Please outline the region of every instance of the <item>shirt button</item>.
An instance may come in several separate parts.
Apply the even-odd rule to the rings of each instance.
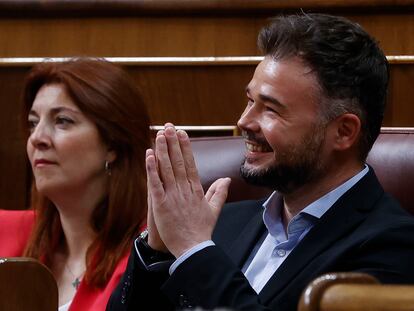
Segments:
[[[286,255],[286,251],[283,249],[277,249],[276,254],[280,257],[282,257]]]

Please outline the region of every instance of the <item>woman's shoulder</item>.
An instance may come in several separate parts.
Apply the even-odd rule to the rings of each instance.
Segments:
[[[32,229],[34,222],[34,212],[31,210],[0,210],[0,257],[15,257],[22,256],[23,252],[26,245]]]
[[[28,220],[32,220],[33,222],[34,216],[34,211],[32,210],[8,210],[0,209],[0,221],[5,220],[11,220],[18,221],[23,219]]]
[[[0,233],[6,233],[12,230],[20,231],[25,228],[29,227],[29,231],[33,225],[34,221],[34,210],[0,210]]]

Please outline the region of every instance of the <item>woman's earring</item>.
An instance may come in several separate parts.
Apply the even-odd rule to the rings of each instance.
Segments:
[[[106,160],[105,163],[105,170],[109,177],[110,175],[111,177],[111,171],[110,162]]]

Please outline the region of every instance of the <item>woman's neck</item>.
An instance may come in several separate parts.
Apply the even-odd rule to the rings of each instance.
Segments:
[[[57,195],[55,195],[50,198],[56,207],[58,211],[64,236],[64,242],[58,246],[58,250],[53,258],[52,269],[58,284],[59,292],[59,305],[63,305],[72,300],[81,281],[86,271],[87,264],[86,259],[87,252],[97,235],[92,226],[92,215],[97,206],[103,202],[105,198],[105,189],[103,184],[100,188],[95,186],[88,189],[73,189],[70,191],[62,191]]]

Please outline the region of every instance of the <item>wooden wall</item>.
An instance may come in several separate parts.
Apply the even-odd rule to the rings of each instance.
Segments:
[[[275,1],[251,0],[117,0],[110,1],[76,0],[67,1],[61,0],[22,0],[16,1],[0,0],[0,57],[49,57],[67,56],[83,54],[99,56],[226,56],[247,56],[258,55],[256,44],[257,33],[262,26],[268,23],[269,18],[279,14],[296,13],[301,11],[330,13],[344,16],[361,24],[369,32],[378,39],[387,55],[414,54],[414,41],[412,37],[414,30],[414,0],[279,0]]]
[[[100,56],[223,56],[258,55],[256,40],[259,29],[268,22],[267,17],[258,17],[246,19],[245,17],[207,17],[203,16],[198,18],[188,17],[153,17],[141,19],[127,17],[123,18],[75,18],[52,18],[14,19],[6,18],[0,19],[0,57],[11,57],[15,56],[24,57],[48,57],[69,56],[83,54]],[[414,31],[414,23],[412,14],[397,14],[387,13],[374,16],[347,14],[348,18],[358,22],[379,40],[384,50],[388,55],[413,54],[414,44],[411,35]]]
[[[162,57],[157,59],[136,59],[129,61],[123,58],[115,59],[125,67],[141,88],[149,108],[153,124],[162,124],[167,121],[172,121],[179,125],[234,125],[245,104],[244,88],[251,77],[259,54],[256,45],[257,33],[270,17],[283,13],[299,12],[301,7],[305,12],[323,12],[345,16],[360,23],[377,39],[392,62],[389,102],[383,126],[414,126],[413,86],[414,70],[414,0],[401,0],[397,2],[390,0],[342,0],[259,1],[225,0],[173,0],[154,1],[144,0],[96,1],[88,0],[67,2],[59,0],[39,1],[0,1],[0,141],[0,208],[24,208],[27,204],[27,190],[30,176],[25,157],[25,143],[22,138],[19,126],[19,96],[23,78],[37,57],[65,57],[83,55],[110,57]],[[242,60],[231,57],[247,57]]]

